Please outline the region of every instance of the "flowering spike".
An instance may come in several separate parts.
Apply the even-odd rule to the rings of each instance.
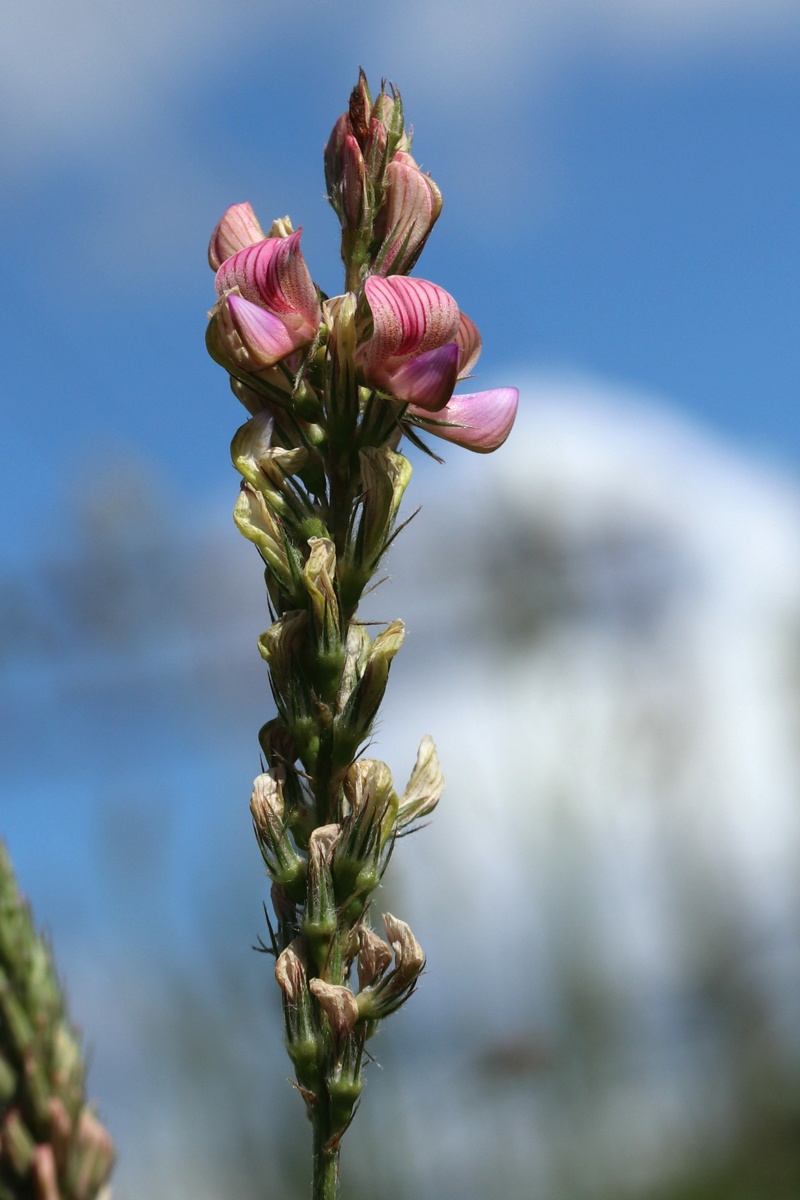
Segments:
[[[338,1148],[361,1094],[365,1039],[413,993],[426,959],[408,924],[386,914],[386,942],[369,928],[366,912],[401,834],[431,813],[442,795],[443,778],[433,741],[424,737],[402,799],[384,762],[359,757],[370,740],[393,660],[405,636],[403,621],[393,621],[372,638],[357,609],[397,531],[399,510],[412,468],[400,449],[402,438],[427,451],[420,430],[483,453],[502,444],[512,425],[519,397],[512,387],[456,397],[455,385],[471,375],[481,351],[480,333],[449,293],[429,280],[409,277],[442,210],[442,193],[412,157],[399,91],[383,84],[373,100],[362,70],[346,111],[336,120],[324,152],[326,191],[340,222],[344,283],[342,294],[327,298],[316,289],[300,249],[300,235],[286,218],[275,221],[265,238],[249,205],[233,205],[214,232],[209,252],[218,296],[207,330],[208,352],[230,375],[232,390],[251,416],[232,438],[231,459],[244,480],[233,517],[242,533],[257,546],[264,563],[272,626],[258,639],[278,715],[258,735],[266,762],[253,787],[251,809],[257,839],[272,882],[272,944],[283,1001],[287,1046],[314,1130],[314,1196],[331,1198],[336,1191]],[[20,1019],[16,1038],[25,1046],[33,1031]],[[0,1059],[0,1095],[15,1084],[5,1079]]]

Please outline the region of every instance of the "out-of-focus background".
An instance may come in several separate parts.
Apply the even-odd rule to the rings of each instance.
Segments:
[[[320,151],[362,64],[375,87],[383,74],[401,86],[418,159],[442,187],[446,208],[416,271],[451,290],[485,336],[477,387],[519,384],[522,410],[511,441],[489,460],[448,448],[444,468],[417,456],[408,506],[424,508],[399,541],[372,615],[406,620],[410,635],[395,665],[376,748],[403,783],[423,733],[436,736],[449,786],[431,827],[403,843],[392,864],[383,906],[409,920],[430,962],[416,999],[386,1025],[342,1162],[348,1197],[533,1200],[795,1200],[800,1193],[800,409],[797,404],[800,291],[800,9],[794,0],[539,0],[389,5],[190,0],[28,0],[0,12],[0,235],[4,260],[0,568],[1,826],[38,919],[49,931],[92,1057],[90,1088],[120,1146],[115,1195],[237,1200],[306,1194],[307,1125],[289,1087],[271,961],[249,950],[263,932],[264,881],[246,809],[270,694],[254,640],[266,623],[258,559],[229,520],[238,485],[226,447],[243,414],[203,349],[204,313],[214,297],[204,247],[225,206],[249,198],[264,223],[289,212],[317,282],[339,292],[337,222],[324,201]]]

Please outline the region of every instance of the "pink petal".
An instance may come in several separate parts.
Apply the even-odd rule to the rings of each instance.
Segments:
[[[239,251],[263,239],[264,234],[249,202],[231,205],[226,211],[213,232],[208,249],[209,265],[216,271],[229,258]]]
[[[385,235],[379,258],[378,272],[384,276],[393,273],[402,274],[411,269],[419,256],[430,232],[441,211],[442,203],[441,193],[431,179],[423,174],[409,154],[397,154],[386,170],[386,196],[380,216]]]
[[[465,448],[481,453],[487,453],[495,450],[505,441],[513,425],[518,405],[518,390],[514,388],[498,388],[478,393],[454,396],[434,417],[421,406],[411,406],[407,412],[426,431]]]
[[[406,358],[439,348],[454,340],[459,326],[459,311],[455,299],[443,289],[428,281],[400,276],[369,276],[365,283],[365,293],[373,318],[374,332],[361,357],[366,377],[376,368],[393,365],[391,360]]]
[[[265,309],[235,294],[227,296],[227,304],[232,324],[248,354],[251,370],[271,366],[285,358],[308,339],[288,328],[281,319]]]
[[[219,295],[235,289],[247,300],[260,306],[281,317],[285,324],[301,335],[303,341],[309,341],[315,336],[321,317],[317,293],[299,246],[301,231],[301,229],[286,238],[270,237],[239,251],[221,265],[216,275],[215,286]]]
[[[456,335],[456,341],[460,350],[458,377],[460,380],[468,377],[477,362],[481,352],[482,340],[479,331],[471,319],[461,312],[459,328]]]
[[[382,386],[400,400],[411,403],[423,410],[437,412],[442,409],[452,395],[457,379],[459,349],[455,341],[447,345],[418,356],[404,363],[392,372],[384,372]]]

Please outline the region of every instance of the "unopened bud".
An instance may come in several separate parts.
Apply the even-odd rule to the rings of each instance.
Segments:
[[[308,459],[308,451],[302,447],[289,450],[271,445],[274,419],[268,410],[262,410],[237,430],[231,444],[231,457],[234,465],[247,482],[263,494],[276,513],[282,516],[300,513],[298,495],[289,482],[290,477],[303,469]]]
[[[308,621],[306,612],[293,610],[286,613],[272,626],[259,637],[258,646],[260,653],[269,666],[275,690],[286,706],[286,711],[281,714],[291,730],[296,719],[305,714],[294,710],[298,700],[298,683],[297,660],[305,641]]]
[[[341,712],[344,708],[355,687],[360,680],[369,656],[371,641],[366,628],[360,622],[352,621],[348,628],[345,650],[345,658],[337,698],[337,709]]]
[[[369,447],[359,453],[363,491],[361,519],[355,541],[355,554],[358,560],[357,564],[366,580],[371,577],[388,544],[402,498],[412,474],[412,465],[405,456],[384,448]]]
[[[307,540],[310,552],[302,573],[310,604],[310,609],[316,634],[316,652],[307,665],[308,677],[319,697],[329,702],[333,699],[339,686],[344,658],[344,648],[341,641],[340,614],[336,582],[336,554],[333,542],[328,538],[314,537]]]
[[[348,713],[361,741],[368,733],[381,702],[386,688],[391,662],[401,646],[405,636],[405,626],[401,620],[395,620],[374,639],[359,685],[353,692]]]
[[[333,298],[323,303],[323,318],[329,331],[326,349],[326,392],[329,398],[329,436],[333,447],[338,453],[349,447],[353,434],[353,428],[358,412],[355,359],[356,341],[356,296],[348,291],[342,296]]]
[[[383,242],[375,262],[375,272],[383,275],[406,274],[413,268],[442,209],[442,195],[434,181],[421,171],[410,154],[399,153],[387,167],[384,200],[376,223]]]
[[[297,604],[299,596],[298,577],[299,571],[287,548],[288,541],[279,518],[274,514],[262,493],[244,481],[233,512],[234,522],[243,536],[255,544],[280,588],[289,595],[291,601]]]

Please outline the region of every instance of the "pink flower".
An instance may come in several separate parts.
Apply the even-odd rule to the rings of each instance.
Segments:
[[[386,194],[379,216],[383,234],[383,243],[377,259],[376,269],[381,275],[404,274],[411,270],[417,260],[442,209],[442,196],[434,181],[422,172],[411,155],[399,151],[386,169]]]
[[[358,354],[365,380],[369,385],[389,392],[399,400],[433,411],[441,409],[450,398],[457,381],[468,374],[480,351],[480,337],[475,326],[459,309],[453,297],[443,289],[428,281],[392,275],[387,277],[371,276],[366,280],[364,290],[373,318],[373,335]]]
[[[249,202],[243,202],[229,207],[217,225],[211,237],[208,252],[209,263],[213,270],[218,270],[222,263],[242,249],[263,239],[264,234]]]
[[[503,387],[477,393],[454,396],[442,409],[434,413],[413,405],[407,410],[406,417],[413,418],[413,423],[428,432],[460,446],[481,453],[489,453],[501,446],[511,432],[518,406],[518,389]]]
[[[474,323],[460,311],[454,298],[443,289],[427,281],[399,276],[370,276],[365,283],[365,293],[373,318],[373,335],[358,354],[364,378],[369,385],[386,391],[408,405],[403,420],[465,448],[486,453],[498,448],[508,436],[517,412],[518,391],[510,387],[454,397],[453,390],[458,380],[468,377],[481,352],[481,337]]]
[[[229,340],[235,334],[240,360],[243,350],[250,365],[248,369],[259,369],[279,362],[295,350],[309,343],[316,336],[321,317],[319,298],[299,246],[301,229],[287,237],[268,237],[243,248],[224,261],[217,271],[215,285],[220,301],[216,311],[221,337]]]

